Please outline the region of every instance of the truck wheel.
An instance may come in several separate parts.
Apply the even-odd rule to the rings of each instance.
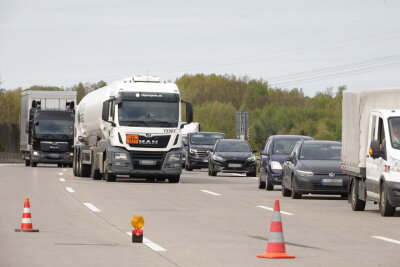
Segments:
[[[30,160],[29,159],[25,159],[25,166],[30,166]]]
[[[105,168],[104,172],[103,177],[107,182],[115,182],[116,180],[116,175],[108,172],[108,164],[106,164],[106,161],[104,164]]]
[[[74,176],[78,176],[77,171],[77,161],[76,163],[77,156],[76,158],[77,153],[75,147],[74,150],[73,157],[72,161],[73,173]]]
[[[30,165],[32,167],[37,167],[38,162],[37,164],[37,162],[32,162],[31,160]]]
[[[85,164],[82,163],[83,160],[82,155],[83,157],[83,153],[80,153],[79,161],[80,167],[81,177],[90,177],[91,175],[91,165]]]
[[[97,169],[91,168],[91,176],[93,179],[94,180],[100,180],[102,178],[102,174],[100,173],[99,169]]]
[[[180,175],[176,175],[178,176],[170,177],[168,179],[169,183],[179,183],[180,179]]]
[[[381,188],[380,196],[379,209],[382,217],[383,216],[393,216],[396,208],[389,204],[388,199],[387,194],[386,194],[384,185],[382,183]]]
[[[282,181],[282,196],[287,197],[291,196],[291,190],[287,189]]]
[[[302,198],[302,194],[300,193],[296,190],[295,181],[294,177],[292,178],[291,187],[291,195],[292,199],[300,199]]]
[[[187,165],[186,166],[186,170],[189,171],[193,171],[193,166],[192,168],[189,164]]]
[[[353,211],[363,211],[365,210],[366,202],[358,198],[356,187],[358,184],[358,182],[356,186],[356,181],[354,178],[351,187],[351,206]]]
[[[61,168],[59,167],[63,167],[63,164],[59,163],[58,162],[57,167]]]

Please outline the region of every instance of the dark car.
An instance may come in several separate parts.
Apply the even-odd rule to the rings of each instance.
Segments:
[[[269,191],[273,190],[274,185],[281,185],[282,181],[282,165],[286,157],[290,155],[296,143],[301,140],[312,140],[314,139],[308,136],[296,135],[273,135],[268,138],[263,149],[260,153],[261,155],[260,162],[259,185],[259,189],[265,189]]]
[[[252,150],[251,146],[246,140],[230,139],[220,139],[215,143],[214,148],[210,151],[209,156],[208,174],[211,176],[215,176],[219,172],[242,173],[246,173],[247,176],[256,176],[256,158],[253,153],[257,150]]]
[[[213,148],[216,141],[225,137],[224,133],[212,132],[198,132],[196,133],[189,133],[187,136],[187,145],[185,159],[186,157],[185,165],[185,169],[188,171],[192,171],[193,169],[208,168],[208,151]]]
[[[301,141],[296,144],[291,155],[286,160],[283,167],[282,196],[290,196],[294,199],[302,198],[302,194],[326,194],[333,195],[337,194],[347,198],[348,192],[348,184],[349,178],[342,171],[340,166],[341,158],[341,143],[334,141]]]

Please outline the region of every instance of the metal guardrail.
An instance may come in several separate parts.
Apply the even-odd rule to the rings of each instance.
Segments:
[[[0,152],[0,163],[20,163],[24,162],[20,153],[4,152]]]

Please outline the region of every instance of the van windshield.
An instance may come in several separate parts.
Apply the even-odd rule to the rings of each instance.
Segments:
[[[387,121],[389,122],[390,136],[391,143],[392,147],[396,149],[400,149],[400,117],[392,117]]]

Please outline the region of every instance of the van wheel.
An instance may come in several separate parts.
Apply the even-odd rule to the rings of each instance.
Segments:
[[[350,202],[351,200],[351,206],[353,211],[363,211],[365,210],[366,202],[358,198],[356,187],[358,186],[358,183],[354,178],[353,181],[351,185],[351,197]]]
[[[387,194],[386,194],[384,185],[382,183],[381,188],[380,196],[379,209],[382,217],[383,216],[393,216],[396,208],[389,204],[388,199]]]

